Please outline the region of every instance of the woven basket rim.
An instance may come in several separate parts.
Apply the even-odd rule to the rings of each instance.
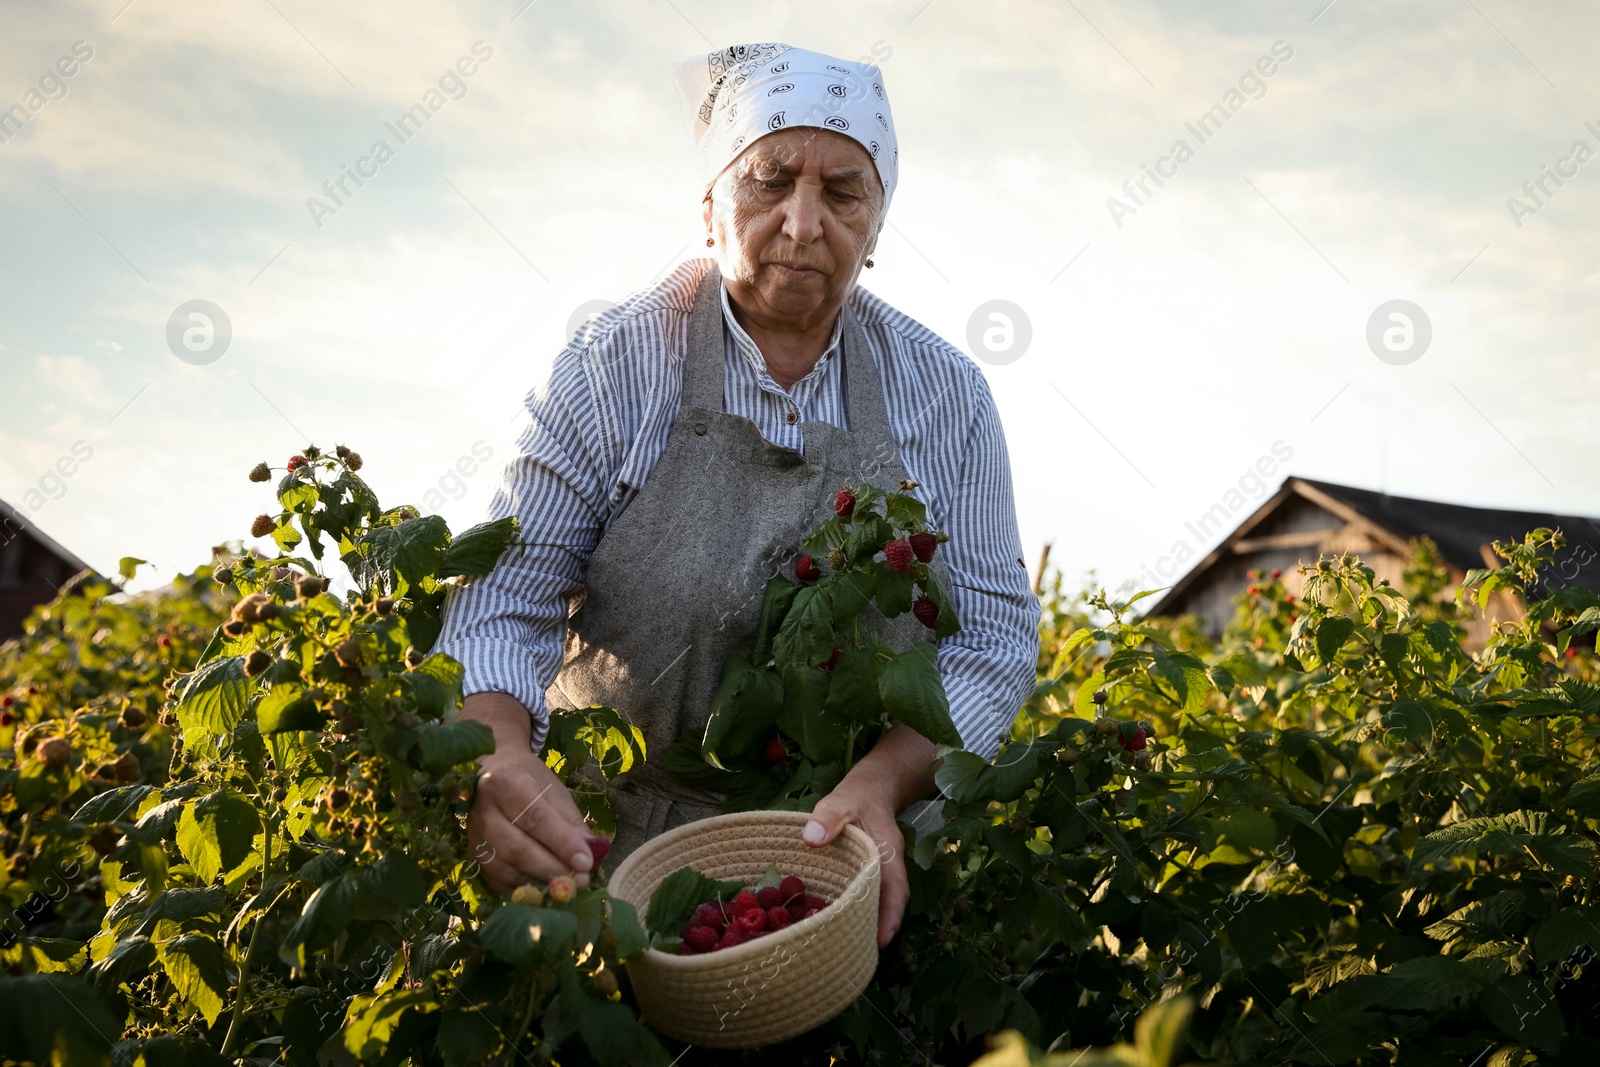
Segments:
[[[747,955],[752,958],[772,953],[774,947],[799,939],[835,916],[825,914],[839,903],[861,892],[881,866],[877,847],[869,835],[854,824],[846,824],[836,841],[847,836],[864,851],[868,858],[856,871],[849,882],[827,908],[785,928],[725,949],[683,956],[648,947],[639,959],[649,958],[652,966],[685,972],[735,962]],[[682,838],[690,838],[710,824],[777,822],[790,823],[809,821],[810,813],[774,810],[728,813],[684,824],[652,839],[630,854],[607,881],[613,885],[648,847],[655,846],[652,851],[667,851]],[[648,901],[638,908],[643,926]]]

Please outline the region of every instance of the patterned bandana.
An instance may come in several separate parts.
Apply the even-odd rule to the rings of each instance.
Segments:
[[[748,145],[767,133],[798,126],[832,129],[857,141],[872,156],[884,189],[886,212],[898,179],[897,142],[879,68],[777,43],[750,43],[698,55],[675,66],[674,78],[689,118],[691,135],[702,151],[703,175],[708,189]]]

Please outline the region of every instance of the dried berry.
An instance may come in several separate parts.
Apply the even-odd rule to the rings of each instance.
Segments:
[[[232,584],[234,577],[234,573],[231,568],[224,566],[214,570],[212,576],[214,581],[222,585],[227,585]]]
[[[271,470],[265,462],[258,462],[249,473],[249,480],[253,482],[265,482],[270,480],[271,476]]]
[[[253,520],[250,532],[252,537],[266,537],[273,533],[277,525],[267,514],[260,514]]]
[[[233,619],[223,624],[221,628],[222,632],[227,636],[231,638],[237,638],[242,636],[248,629],[244,623],[236,619]]]
[[[380,597],[375,604],[375,611],[380,616],[389,616],[394,610],[395,603],[393,599],[388,597]]]
[[[353,472],[361,469],[363,465],[362,457],[358,453],[352,452],[347,452],[343,458],[348,469]]]
[[[273,660],[272,656],[259,649],[252,651],[246,659],[244,666],[244,672],[247,677],[255,677],[260,675],[272,666]]]
[[[113,773],[118,780],[125,783],[135,783],[142,777],[142,769],[136,756],[130,752],[125,752],[113,763]]]
[[[618,992],[619,988],[617,980],[613,972],[608,969],[600,969],[591,978],[595,991],[601,996],[608,999]]]
[[[347,639],[334,648],[335,659],[339,665],[346,668],[359,666],[362,658],[360,643],[353,639]]]
[[[137,728],[143,726],[147,721],[147,717],[144,712],[130,705],[123,709],[119,717],[120,724],[129,728]]]
[[[50,737],[39,743],[36,754],[38,759],[47,766],[53,768],[60,768],[66,766],[70,760],[73,753],[71,744],[67,739],[60,737]]]
[[[341,787],[334,787],[325,794],[325,806],[328,811],[335,812],[342,810],[349,805],[351,797],[349,791]]]
[[[233,607],[231,614],[233,619],[237,620],[247,625],[252,625],[264,619],[262,609],[271,604],[271,599],[266,594],[254,593],[244,598]]]
[[[327,579],[317,575],[308,574],[299,576],[295,583],[296,594],[304,600],[316,596],[325,591],[328,585]]]

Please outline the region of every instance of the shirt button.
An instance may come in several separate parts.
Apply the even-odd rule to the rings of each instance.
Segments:
[[[707,428],[705,424],[701,423],[694,426],[694,431],[697,436],[704,436],[707,432]]]
[[[798,420],[798,414],[794,411],[789,411],[786,416],[786,422],[790,425],[794,425]]]

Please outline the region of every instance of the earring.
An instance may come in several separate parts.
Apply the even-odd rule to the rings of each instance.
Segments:
[[[865,267],[871,269],[874,265],[874,261],[869,257],[865,262]]]
[[[714,244],[714,237],[708,236],[706,240],[706,246],[711,248]]]

